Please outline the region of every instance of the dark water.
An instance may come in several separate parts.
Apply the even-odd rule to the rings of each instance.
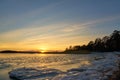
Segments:
[[[8,72],[12,70],[12,69],[24,67],[40,67],[51,68],[58,69],[62,71],[65,71],[72,68],[76,68],[84,66],[90,65],[91,62],[95,56],[100,56],[101,54],[100,55],[95,53],[96,54],[12,54],[6,53],[8,54],[0,54],[0,80],[10,80],[9,77]]]

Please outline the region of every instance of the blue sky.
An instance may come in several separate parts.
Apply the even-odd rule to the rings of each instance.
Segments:
[[[98,37],[103,37],[103,36],[111,34],[113,30],[120,30],[120,0],[0,0],[0,48],[1,50],[6,49],[15,49],[19,50],[24,49],[35,49],[60,50],[64,50],[66,46],[73,45],[81,45],[86,44],[91,40],[93,40]]]

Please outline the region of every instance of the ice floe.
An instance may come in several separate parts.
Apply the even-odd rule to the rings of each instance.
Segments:
[[[54,69],[50,69],[46,68],[48,69],[42,68],[18,68],[20,69],[11,70],[13,71],[9,72],[10,79],[11,78],[19,80],[41,80],[45,78],[48,79],[50,79],[55,76],[61,73],[61,71]]]

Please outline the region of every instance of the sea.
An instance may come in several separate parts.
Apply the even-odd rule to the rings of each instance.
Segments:
[[[9,78],[9,72],[15,69],[20,68],[27,67],[25,68],[30,67],[46,68],[48,68],[57,69],[62,71],[66,71],[73,68],[77,68],[84,67],[92,64],[90,63],[95,59],[93,58],[105,55],[100,53],[83,54],[68,54],[70,53],[66,54],[47,54],[43,53],[43,54],[38,53],[34,54],[24,53],[20,54],[22,53],[0,53],[0,80],[13,80]]]

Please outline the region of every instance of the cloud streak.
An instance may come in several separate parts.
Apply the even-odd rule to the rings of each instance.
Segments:
[[[62,2],[63,4],[65,0],[60,0],[62,1],[57,1],[48,5],[40,7],[36,8],[38,9],[33,9],[22,14],[17,14],[19,15],[15,14],[17,15],[12,15],[4,16],[0,22],[0,26],[9,26],[10,28],[10,24],[12,27],[14,23],[14,25],[17,24],[18,24],[26,22],[31,19],[38,18],[40,16],[41,16],[39,20],[39,22],[43,23],[41,22],[46,21],[52,19],[52,17],[55,17],[53,16],[49,18],[50,17],[44,18],[46,17],[42,18],[42,16],[47,13],[48,13],[53,9],[57,7],[57,6],[62,4]],[[33,22],[33,20],[30,22],[34,23],[32,22],[37,23],[35,19]]]
[[[60,50],[62,45],[62,49],[63,49],[69,45],[85,44],[90,40],[90,36],[88,35],[86,36],[79,33],[81,32],[79,31],[84,30],[90,27],[90,25],[96,24],[109,21],[115,20],[120,18],[120,16],[116,16],[114,17],[103,18],[101,19],[95,20],[80,24],[78,23],[65,23],[65,22],[54,24],[44,26],[34,25],[36,26],[32,25],[28,25],[28,27],[22,28],[14,30],[7,32],[1,33],[0,36],[0,40],[1,48],[5,48],[6,46],[7,44],[9,48],[10,46],[14,48],[16,47],[13,45],[24,46],[34,48],[38,48],[42,46],[46,46],[50,48],[50,49],[55,49],[56,46],[56,50],[58,47]],[[96,36],[91,37],[94,39],[95,37]],[[55,47],[54,47],[53,45],[55,45]],[[50,47],[52,46],[52,48]]]
[[[63,32],[71,32],[76,31],[81,29],[88,28],[91,26],[89,25],[99,24],[105,22],[114,21],[112,20],[120,19],[120,15],[115,15],[117,16],[111,16],[99,19],[95,20],[93,20],[83,23],[78,23],[71,25],[68,26],[62,29]]]

